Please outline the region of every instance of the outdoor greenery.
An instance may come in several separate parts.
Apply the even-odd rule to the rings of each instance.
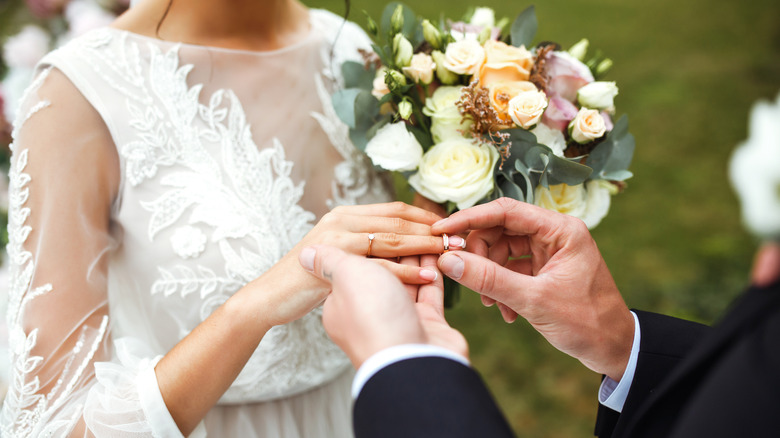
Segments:
[[[780,89],[780,3],[769,0],[751,2],[658,0],[653,2],[548,0],[535,3],[539,24],[536,42],[550,40],[568,47],[584,37],[614,60],[614,68],[605,79],[617,81],[621,94],[615,99],[619,114],[628,114],[637,145],[631,170],[635,174],[624,193],[614,197],[611,212],[593,234],[629,306],[712,323],[746,284],[753,255],[758,243],[741,226],[737,201],[726,174],[732,149],[747,137],[747,121],[751,104],[758,99],[775,99]],[[554,349],[524,321],[506,325],[495,308],[484,309],[475,293],[463,290],[460,302],[447,314],[451,323],[464,332],[470,343],[472,364],[481,372],[520,437],[581,437],[591,435],[596,413],[596,393],[601,377]],[[420,15],[436,20],[443,15],[459,19],[470,6],[489,6],[512,19],[532,2],[450,0],[406,3]],[[352,0],[350,19],[365,26],[364,10],[377,19],[386,2]],[[306,0],[306,4],[343,14],[345,6],[341,0]]]
[[[627,190],[614,198],[611,212],[593,234],[629,306],[713,323],[746,283],[757,241],[741,228],[737,201],[726,174],[731,151],[746,137],[749,108],[758,99],[774,99],[780,91],[780,2],[769,0],[742,2],[722,0],[658,0],[651,2],[616,0],[548,0],[536,3],[539,26],[536,42],[550,40],[568,47],[584,37],[614,60],[614,67],[605,79],[617,81],[621,94],[615,99],[619,114],[628,114],[637,145]],[[520,437],[581,437],[591,435],[596,413],[596,392],[601,377],[554,349],[524,321],[505,325],[496,309],[484,309],[475,293],[463,290],[460,301],[448,314],[450,322],[464,333],[470,342],[472,362],[484,377]],[[408,3],[419,14],[435,20],[443,15],[458,19],[471,6],[492,6],[498,14],[513,17],[532,3],[484,0],[479,4],[464,0]],[[377,19],[386,3],[374,0],[352,0],[350,19],[365,26],[364,10]],[[21,1],[0,0],[0,39],[17,30],[10,19]],[[303,0],[307,5],[343,14],[346,6],[341,0]]]

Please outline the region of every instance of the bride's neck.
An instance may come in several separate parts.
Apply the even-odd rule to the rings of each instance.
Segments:
[[[113,26],[166,40],[237,49],[258,50],[272,50],[292,44],[307,35],[309,26],[307,9],[296,0],[144,0],[132,8],[116,21]]]

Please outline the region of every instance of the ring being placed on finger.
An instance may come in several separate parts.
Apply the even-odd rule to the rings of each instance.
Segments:
[[[445,252],[449,251],[449,238],[447,234],[442,234],[443,243],[444,251]]]
[[[367,257],[371,257],[372,244],[375,237],[376,236],[372,233],[369,233],[367,237],[368,237],[368,242]]]

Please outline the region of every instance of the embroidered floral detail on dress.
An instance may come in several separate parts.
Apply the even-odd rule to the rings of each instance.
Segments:
[[[199,229],[191,226],[184,226],[176,229],[174,233],[171,237],[171,243],[175,253],[180,257],[184,259],[195,258],[201,254],[205,250],[207,239],[206,235]]]

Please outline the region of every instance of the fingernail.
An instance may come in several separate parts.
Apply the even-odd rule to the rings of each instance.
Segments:
[[[466,243],[464,239],[459,236],[455,235],[456,236],[449,236],[449,242],[450,247],[460,247],[461,249],[465,249],[466,245]]]
[[[433,224],[433,227],[441,225],[448,219],[446,218],[445,218],[438,221]]]
[[[454,254],[446,254],[440,257],[439,266],[443,273],[447,275],[451,278],[456,280],[460,279],[463,274],[464,270],[464,261],[458,256]]]
[[[314,259],[316,254],[316,250],[310,247],[307,247],[302,249],[299,255],[299,261],[303,268],[310,272],[314,270]]]
[[[438,273],[434,271],[426,269],[424,269],[420,271],[420,277],[425,280],[433,282],[433,281],[437,280],[438,276]]]

